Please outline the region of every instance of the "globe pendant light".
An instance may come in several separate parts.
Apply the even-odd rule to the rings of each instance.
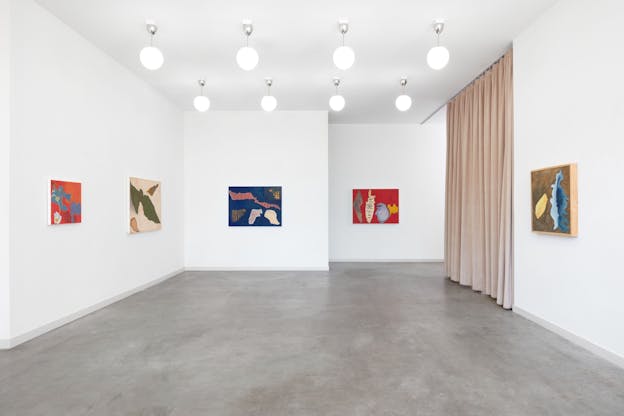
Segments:
[[[195,97],[193,103],[196,110],[200,112],[205,112],[209,110],[210,106],[210,102],[209,98],[204,95],[203,90],[206,81],[202,79],[198,81],[200,88],[200,95]]]
[[[407,82],[407,78],[402,77],[400,83],[403,89],[403,94],[398,96],[395,101],[395,105],[398,110],[402,112],[409,110],[412,104],[412,100],[411,97],[405,94],[405,90]]]
[[[150,36],[150,45],[143,48],[140,53],[140,61],[144,67],[150,70],[157,70],[162,66],[164,62],[164,58],[162,52],[157,48],[153,46],[153,40],[154,36],[157,32],[158,28],[153,21],[146,21],[146,28]]]
[[[257,52],[253,47],[249,47],[249,37],[253,31],[253,26],[251,20],[243,20],[243,30],[246,36],[246,46],[239,49],[236,56],[236,60],[240,68],[246,71],[249,71],[255,68],[258,64],[259,60],[259,56]]]
[[[354,63],[355,59],[355,54],[352,48],[344,45],[344,35],[348,32],[349,28],[349,24],[347,20],[342,20],[338,22],[339,30],[342,35],[342,45],[335,50],[333,54],[333,61],[337,68],[342,70],[346,70],[350,68]]]
[[[261,106],[264,111],[269,112],[274,111],[277,106],[277,101],[274,96],[271,95],[270,90],[273,82],[272,78],[265,78],[265,82],[267,86],[267,95],[263,96],[261,102]]]
[[[427,55],[427,62],[430,67],[435,70],[439,70],[444,68],[448,64],[450,56],[448,49],[443,46],[440,46],[440,35],[444,29],[444,22],[440,20],[434,22],[433,27],[437,37],[437,46],[430,49]]]
[[[340,84],[340,78],[333,78],[333,82],[336,91],[335,95],[331,96],[329,101],[329,105],[332,110],[336,112],[339,112],[344,109],[346,103],[344,97],[338,94],[338,88]]]

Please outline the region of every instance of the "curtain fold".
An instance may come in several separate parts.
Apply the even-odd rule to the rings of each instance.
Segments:
[[[495,298],[498,304],[507,309],[513,307],[512,208],[513,116],[513,54],[511,50],[487,71],[447,104],[447,162],[445,228],[445,267],[447,275],[454,281]]]

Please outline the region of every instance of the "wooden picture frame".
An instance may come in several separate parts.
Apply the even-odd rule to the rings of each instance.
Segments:
[[[532,232],[542,234],[571,237],[578,236],[578,171],[576,162],[571,164],[559,165],[531,171],[531,216]]]

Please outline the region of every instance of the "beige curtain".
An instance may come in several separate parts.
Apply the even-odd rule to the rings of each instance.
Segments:
[[[509,310],[513,304],[512,233],[512,161],[513,131],[512,50],[449,102],[447,109],[447,159],[445,245],[445,266],[447,275],[453,280],[495,298],[498,304]]]

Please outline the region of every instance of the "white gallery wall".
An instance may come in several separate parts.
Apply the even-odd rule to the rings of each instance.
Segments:
[[[0,193],[0,349],[10,336],[10,295],[9,230],[10,226],[9,209],[10,167],[10,19],[9,0],[0,0],[0,188],[5,191]]]
[[[185,114],[184,152],[185,156],[185,265],[191,269],[263,269],[326,270],[328,266],[328,124],[326,111],[266,113],[259,112],[211,112],[205,113],[189,112]],[[282,186],[282,227],[228,227],[228,186],[261,186]]]
[[[515,150],[514,214],[515,250],[515,310],[550,327],[624,365],[624,301],[624,273],[622,267],[624,225],[621,208],[624,204],[624,193],[622,189],[621,167],[624,160],[624,144],[622,124],[624,117],[624,56],[620,53],[624,30],[620,20],[624,12],[624,3],[616,0],[570,0],[559,2],[514,40]],[[570,162],[578,162],[579,236],[575,238],[538,235],[531,232],[530,170]]]
[[[443,117],[436,117],[435,121],[424,125],[404,124],[359,124],[329,125],[330,179],[329,216],[330,234],[330,261],[441,261],[444,257],[444,218],[446,150],[446,129]],[[399,224],[352,224],[352,190],[356,188],[399,188]]]
[[[31,0],[11,2],[11,188],[10,192],[11,252],[11,337],[15,343],[94,306],[183,269],[183,115],[143,81],[85,40]],[[128,180],[129,175],[162,181],[162,231],[137,235],[128,235]],[[48,227],[46,189],[48,178],[82,181],[83,223]],[[4,162],[0,178],[4,179]]]

